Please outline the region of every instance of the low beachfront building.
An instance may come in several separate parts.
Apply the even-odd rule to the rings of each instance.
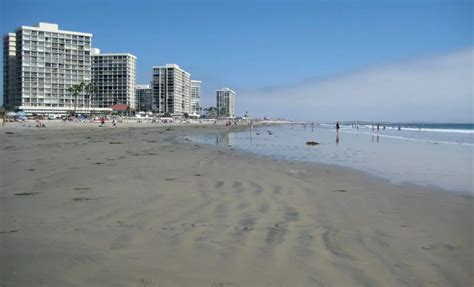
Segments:
[[[234,91],[229,88],[223,88],[216,91],[216,105],[217,111],[219,116],[230,117],[234,118],[235,116],[235,98],[236,94],[235,91]]]
[[[152,106],[153,112],[161,114],[179,115],[190,114],[191,112],[191,75],[175,64],[165,64],[167,65],[153,67],[152,84],[153,108]]]
[[[197,80],[191,80],[191,114],[195,116],[199,116],[201,113],[200,99],[201,89],[201,81]]]
[[[94,85],[94,93],[92,103],[92,108],[109,108],[116,104],[124,104],[128,106],[132,112],[136,109],[136,57],[128,53],[109,53],[101,54],[99,49],[94,49],[92,55],[92,81]]]
[[[152,111],[152,102],[153,104],[152,91],[150,85],[146,85],[140,84],[142,85],[136,85],[136,99],[137,103],[136,106],[136,110],[139,111],[147,112]]]

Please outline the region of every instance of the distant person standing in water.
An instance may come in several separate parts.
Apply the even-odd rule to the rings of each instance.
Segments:
[[[377,132],[379,132],[380,126],[381,125],[377,124]]]
[[[401,125],[399,123],[398,127],[398,131],[401,131]]]
[[[339,132],[340,126],[338,121],[336,124],[336,130],[339,135]]]

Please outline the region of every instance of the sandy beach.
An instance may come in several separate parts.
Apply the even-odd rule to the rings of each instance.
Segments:
[[[472,196],[415,186],[392,184],[356,171],[332,166],[273,160],[239,153],[229,148],[216,148],[193,143],[177,143],[174,137],[218,129],[225,133],[224,127],[184,126],[121,125],[116,129],[84,124],[73,127],[60,125],[46,128],[1,128],[0,209],[0,286],[297,286],[471,286],[474,281],[473,202]]]

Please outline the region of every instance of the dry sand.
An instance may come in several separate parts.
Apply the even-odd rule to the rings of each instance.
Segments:
[[[229,149],[217,149],[191,143],[177,144],[169,139],[173,136],[209,130],[197,127],[153,128],[122,127],[118,129],[100,128],[84,125],[79,129],[0,129],[1,144],[0,243],[0,286],[442,286],[473,286],[473,200],[470,196],[411,186],[396,186],[354,171],[329,166],[275,161],[238,153]]]

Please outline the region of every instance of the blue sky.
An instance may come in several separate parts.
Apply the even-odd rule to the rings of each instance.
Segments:
[[[240,94],[259,96],[254,91],[294,86],[304,82],[334,77],[369,67],[452,53],[460,50],[473,48],[473,5],[471,1],[237,1],[69,1],[20,1],[0,0],[1,34],[12,31],[19,25],[32,25],[40,21],[58,23],[61,29],[94,33],[93,44],[103,52],[130,52],[138,57],[138,83],[146,83],[150,81],[152,66],[175,62],[191,73],[193,78],[203,81],[203,102],[205,106],[214,104],[214,89],[228,85]],[[237,100],[238,112],[248,110],[257,115],[259,110],[245,102],[245,96]],[[298,115],[279,112],[276,116],[296,117]],[[270,109],[268,115],[273,116]]]

